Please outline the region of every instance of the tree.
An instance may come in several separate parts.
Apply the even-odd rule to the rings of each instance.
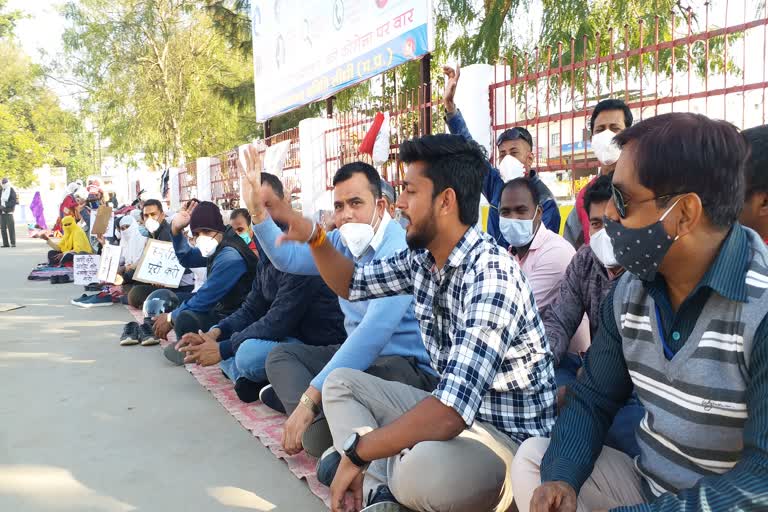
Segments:
[[[64,12],[70,25],[64,33],[64,42],[69,64],[87,91],[86,108],[95,113],[101,135],[110,139],[110,150],[117,156],[128,156],[142,151],[152,163],[167,165],[184,162],[187,155],[211,154],[224,151],[246,139],[255,130],[255,122],[248,122],[247,108],[225,102],[214,90],[240,83],[249,75],[249,65],[241,57],[230,52],[222,38],[214,31],[210,19],[196,8],[198,4],[191,0],[83,0],[66,4]]]

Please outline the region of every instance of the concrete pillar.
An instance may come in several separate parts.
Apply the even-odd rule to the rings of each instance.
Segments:
[[[326,141],[325,131],[336,126],[336,121],[332,119],[320,118],[308,118],[299,122],[300,161],[299,178],[301,185],[301,203],[302,211],[305,216],[314,216],[319,210],[332,210],[333,201],[331,191],[327,190],[327,182],[326,161],[328,157],[337,157],[339,133],[330,133]],[[327,172],[335,172],[334,168]]]
[[[200,201],[212,201],[211,184],[211,168],[210,170],[211,161],[211,157],[201,157],[196,159],[197,197]]]

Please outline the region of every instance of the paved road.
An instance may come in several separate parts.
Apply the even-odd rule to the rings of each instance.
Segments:
[[[26,308],[0,314],[0,511],[90,511],[107,512],[139,511],[187,512],[236,510],[325,511],[321,501],[278,460],[230,416],[183,368],[172,367],[164,361],[159,347],[119,347],[118,338],[130,315],[121,305],[87,310],[71,306],[68,301],[83,292],[81,287],[26,281],[26,277],[34,264],[44,260],[45,248],[43,241],[20,239],[18,249],[0,249],[0,303],[19,303]]]

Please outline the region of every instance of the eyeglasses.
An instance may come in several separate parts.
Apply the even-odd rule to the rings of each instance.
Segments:
[[[626,218],[627,212],[627,208],[630,204],[630,202],[625,200],[621,191],[612,184],[611,183],[612,195],[612,199],[615,207],[621,219]],[[632,204],[640,204],[656,200],[660,200],[688,193],[686,192],[675,192],[661,195],[642,200],[633,201]]]
[[[532,148],[532,137],[530,133],[527,129],[520,127],[517,127],[505,130],[497,139],[497,147],[503,142],[509,140],[514,140],[521,139],[528,143]]]

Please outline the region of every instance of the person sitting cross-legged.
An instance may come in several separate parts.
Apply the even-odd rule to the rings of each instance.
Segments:
[[[261,400],[276,410],[286,412],[289,416],[284,428],[283,449],[293,455],[303,450],[317,458],[332,446],[332,441],[327,421],[321,408],[323,384],[329,373],[337,368],[355,368],[388,380],[401,382],[425,390],[433,389],[437,379],[429,364],[429,358],[422,343],[411,297],[385,297],[354,304],[340,298],[339,303],[345,318],[346,337],[333,346],[312,346],[304,344],[283,344],[270,351],[266,365],[267,375],[271,386],[263,389]],[[333,244],[348,257],[364,262],[393,255],[406,247],[405,232],[388,214],[382,197],[380,176],[370,164],[354,162],[343,166],[334,175],[334,223],[338,228],[327,235]],[[284,233],[275,221],[292,212],[287,203],[276,198],[268,187],[261,188],[258,176],[262,164],[254,149],[253,158],[249,158],[249,171],[246,175],[251,192],[244,195],[254,223],[254,231],[263,252],[278,269],[285,272],[307,275],[320,275],[307,246],[290,243],[277,243]]]
[[[213,326],[206,334],[188,333],[177,343],[177,348],[186,354],[185,363],[197,363],[206,367],[219,363],[224,373],[234,382],[237,395],[244,402],[257,401],[260,389],[268,383],[265,365],[267,357],[273,348],[282,344],[295,343],[304,343],[310,346],[324,346],[337,344],[345,338],[344,319],[336,297],[318,276],[304,276],[284,273],[276,269],[266,256],[262,253],[251,292],[239,309]],[[261,173],[262,186],[270,187],[274,194],[282,200],[284,196],[282,184],[276,176],[266,173]],[[246,211],[238,213],[239,217],[248,215]]]
[[[190,205],[191,211],[185,210],[177,212],[171,223],[174,249],[179,263],[186,268],[207,267],[207,279],[201,288],[170,314],[157,316],[153,327],[156,338],[166,339],[170,330],[174,328],[178,341],[187,333],[196,333],[201,330],[205,331],[239,308],[251,289],[258,263],[258,259],[239,236],[225,226],[218,206],[211,202],[201,202],[195,206]],[[175,344],[168,344],[164,350],[165,358],[177,365],[182,365],[185,355],[175,348]],[[195,248],[189,245],[184,229],[189,225],[195,240]]]
[[[399,382],[389,382],[353,369],[337,368],[327,377],[323,390],[323,404],[337,449],[344,453],[331,487],[333,512],[343,511],[346,491],[352,491],[358,510],[368,496],[365,510],[466,511],[507,510],[512,504],[509,480],[515,476],[510,471],[517,445],[531,436],[547,436],[555,419],[555,386],[552,360],[529,283],[509,254],[477,226],[484,160],[480,146],[455,135],[433,135],[402,143],[398,157],[408,166],[403,189],[397,205],[410,223],[407,229],[408,248],[386,258],[355,262],[336,249],[322,228],[294,213],[289,217],[286,239],[307,243],[323,279],[340,297],[354,301],[399,295],[413,296],[424,344],[440,380],[432,394]]]
[[[768,503],[768,327],[768,249],[759,235],[737,223],[745,194],[744,166],[749,152],[745,139],[732,124],[689,113],[669,113],[646,119],[614,137],[622,150],[613,177],[613,197],[607,208],[605,229],[611,239],[617,262],[626,270],[603,302],[599,328],[577,382],[571,387],[550,439],[536,438],[525,441],[514,458],[512,483],[519,512],[565,512],[606,510],[632,512],[765,510]],[[640,453],[635,459],[602,444],[612,420],[635,388],[646,412],[636,432]]]

